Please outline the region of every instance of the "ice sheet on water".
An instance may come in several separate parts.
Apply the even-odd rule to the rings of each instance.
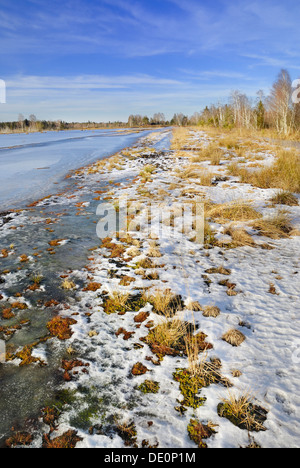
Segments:
[[[148,133],[144,132],[137,134],[123,134],[119,132],[104,130],[100,131],[82,131],[54,132],[30,134],[0,135],[0,210],[19,207],[20,203],[38,199],[58,191],[57,182],[61,181],[68,172],[77,168],[108,156],[132,144],[141,136]]]

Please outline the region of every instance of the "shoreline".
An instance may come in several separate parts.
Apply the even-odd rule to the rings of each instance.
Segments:
[[[56,132],[59,133],[64,132],[79,131],[96,131],[109,130],[123,132],[127,132],[131,133],[146,131],[152,131],[159,130],[164,128],[168,128],[171,126],[167,126],[159,127],[161,126],[147,127],[137,127],[133,128],[124,126],[125,127],[104,127],[96,128],[98,127],[92,128],[83,128],[61,129],[63,130],[55,129],[51,130],[51,129],[39,131],[38,130],[30,131],[24,131],[0,132],[0,138],[2,134],[3,135],[25,135],[36,134],[36,133],[40,134]]]

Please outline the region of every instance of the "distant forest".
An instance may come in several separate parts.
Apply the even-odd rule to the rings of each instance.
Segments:
[[[171,120],[167,120],[162,112],[155,113],[152,117],[140,115],[130,115],[127,122],[118,121],[105,123],[88,122],[80,123],[76,122],[70,123],[59,120],[55,121],[38,120],[36,116],[32,114],[27,118],[20,114],[17,121],[11,122],[0,122],[0,133],[45,131],[52,130],[60,131],[78,129],[129,128],[140,128],[154,126],[211,126],[225,128],[269,129],[274,130],[279,134],[285,136],[300,132],[300,88],[295,88],[288,71],[281,70],[271,89],[270,94],[266,97],[262,91],[257,91],[257,99],[250,98],[238,90],[232,91],[227,104],[218,103],[210,106],[199,112],[195,112],[191,117],[180,113],[175,114]],[[296,82],[300,85],[300,80]]]

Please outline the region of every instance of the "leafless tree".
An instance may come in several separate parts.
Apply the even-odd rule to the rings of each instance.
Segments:
[[[290,76],[287,70],[281,70],[275,83],[273,84],[270,95],[268,99],[268,106],[270,114],[276,128],[279,133],[285,135],[285,136],[289,134],[294,125],[295,119],[295,105],[294,107],[291,99],[292,95],[292,81]]]

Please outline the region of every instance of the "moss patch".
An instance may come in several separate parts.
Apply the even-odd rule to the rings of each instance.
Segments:
[[[70,430],[66,432],[63,435],[58,437],[51,440],[49,435],[44,435],[43,438],[43,448],[50,449],[66,449],[75,448],[78,442],[82,441],[82,438],[78,437],[77,432],[78,431]]]
[[[18,446],[28,446],[33,442],[33,438],[32,435],[26,432],[17,432],[14,434],[9,438],[5,441],[5,446],[9,448],[15,447]]]
[[[53,318],[49,323],[48,321],[47,327],[51,335],[51,336],[56,337],[61,340],[66,340],[72,337],[72,333],[70,326],[76,324],[76,320],[69,318],[65,318],[58,316]]]
[[[88,284],[83,290],[83,291],[87,292],[85,291],[90,291],[95,292],[99,290],[102,286],[100,283],[94,282],[92,282]]]
[[[178,369],[173,375],[175,381],[179,382],[180,390],[184,398],[181,402],[179,402],[181,406],[186,407],[190,407],[194,409],[198,408],[204,405],[206,398],[197,396],[200,392],[201,389],[205,386],[205,382],[201,379],[196,376],[192,376],[188,370],[182,369]]]
[[[147,371],[148,373],[148,368],[141,363],[139,362],[133,366],[132,371],[131,370],[132,375],[137,376],[144,375]]]
[[[198,448],[207,448],[207,446],[205,442],[203,442],[203,439],[209,439],[215,432],[212,425],[203,425],[199,420],[195,419],[191,419],[187,429],[188,429],[188,433],[191,440],[194,441]]]
[[[116,431],[121,438],[124,442],[125,446],[129,447],[131,446],[137,448],[137,443],[136,445],[137,437],[137,432],[136,427],[133,421],[132,421],[128,423],[118,423],[116,427]]]
[[[152,381],[150,380],[146,380],[145,382],[141,384],[138,388],[142,393],[147,394],[151,393],[154,394],[158,393],[160,387],[158,382]]]
[[[104,304],[103,303],[104,312],[109,315],[114,313],[118,313],[119,315],[123,315],[130,311],[133,312],[139,312],[146,304],[145,300],[143,299],[141,293],[136,295],[130,295],[126,301],[122,305],[117,303],[115,299],[111,298],[108,296],[102,296]]]

